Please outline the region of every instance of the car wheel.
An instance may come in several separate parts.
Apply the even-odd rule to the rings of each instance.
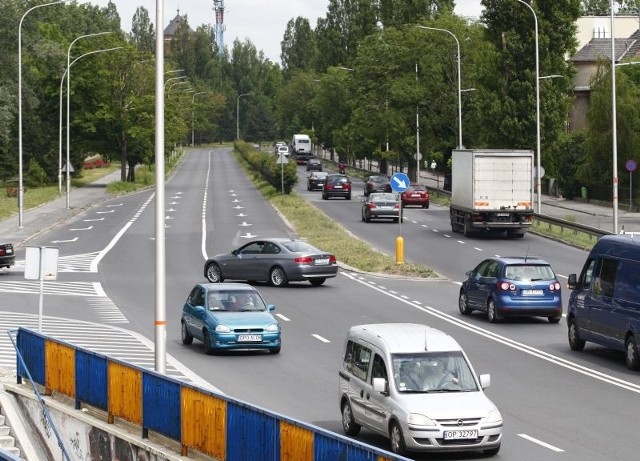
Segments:
[[[549,322],[553,324],[557,324],[561,320],[561,316],[549,316],[548,319]]]
[[[206,355],[212,355],[213,353],[213,349],[211,345],[211,339],[210,334],[208,330],[205,330],[203,334],[203,343],[204,351]]]
[[[429,202],[428,202],[424,205],[423,206],[424,209],[429,209]]]
[[[626,342],[626,348],[625,360],[628,368],[632,370],[636,370],[640,369],[640,356],[639,358],[637,343],[634,336],[630,335]]]
[[[471,219],[469,215],[466,215],[464,221],[463,233],[464,237],[469,237],[472,235],[473,229],[470,219]]]
[[[396,223],[400,222],[399,221],[399,218],[393,218],[393,222]]]
[[[346,198],[346,200],[351,200],[351,194],[348,194]]]
[[[364,223],[365,221],[365,214],[363,210],[361,213],[361,219]]]
[[[310,185],[307,185],[307,190],[310,191],[311,191],[311,189]]]
[[[354,436],[358,435],[362,427],[354,421],[353,415],[349,402],[345,401],[342,406],[342,419],[343,429],[345,434],[350,436]]]
[[[309,280],[312,286],[321,286],[326,280],[326,278],[313,278]]]
[[[181,323],[181,336],[182,342],[184,345],[188,345],[192,344],[194,338],[193,337],[188,331],[186,324],[183,320]]]
[[[327,196],[323,191],[322,198],[323,200],[327,200]]]
[[[288,285],[288,280],[286,274],[282,268],[278,266],[272,268],[269,274],[269,280],[272,286],[277,287],[282,287]]]
[[[402,455],[406,453],[406,449],[403,435],[402,430],[398,423],[394,421],[391,424],[389,434],[391,445],[391,452]]]
[[[467,296],[465,292],[461,290],[460,292],[459,299],[459,307],[460,313],[464,315],[468,315],[472,313],[473,309],[470,308],[468,304],[468,300]]]
[[[276,349],[271,349],[270,348],[269,353],[273,355],[278,354],[280,353],[281,349],[282,348],[278,348]]]
[[[498,446],[496,447],[491,449],[483,450],[483,453],[487,455],[488,456],[493,456],[497,455],[500,450],[500,446]]]
[[[365,212],[365,222],[370,223],[371,221],[371,215]]]
[[[487,309],[487,314],[489,322],[493,323],[497,323],[501,320],[498,314],[497,309],[495,303],[493,299],[489,299]]]
[[[572,318],[568,320],[568,338],[569,344],[571,349],[575,351],[581,351],[584,349],[586,342],[580,338],[579,329],[576,324],[574,319]]]
[[[220,283],[224,281],[221,270],[218,264],[214,262],[209,264],[206,269],[206,277],[209,282],[214,283]]]

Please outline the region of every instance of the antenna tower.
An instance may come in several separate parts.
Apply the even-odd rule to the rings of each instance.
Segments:
[[[225,29],[224,22],[224,0],[213,0],[215,15],[216,22],[214,31],[215,35],[215,42],[218,48],[218,52],[222,54],[224,51],[224,43],[223,34]]]

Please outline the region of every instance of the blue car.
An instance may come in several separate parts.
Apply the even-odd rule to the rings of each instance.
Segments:
[[[562,307],[561,286],[549,264],[541,259],[532,257],[494,257],[483,260],[475,269],[466,272],[467,278],[462,284],[459,295],[459,311],[466,316],[475,310],[486,312],[490,322],[497,322],[507,317],[524,316],[538,316],[547,317],[550,323],[558,323],[562,316]]]
[[[236,283],[202,283],[194,286],[185,302],[181,318],[181,337],[183,344],[190,345],[195,338],[203,342],[205,354],[210,355],[217,351],[243,349],[268,350],[272,355],[281,351],[281,330],[278,322],[272,313],[275,309],[274,304],[267,305],[257,290],[248,284]]]

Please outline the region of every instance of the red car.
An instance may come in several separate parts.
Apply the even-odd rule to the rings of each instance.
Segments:
[[[405,207],[411,205],[420,206],[423,208],[428,209],[430,200],[429,193],[427,189],[424,185],[414,184],[408,187],[401,195],[402,206]]]

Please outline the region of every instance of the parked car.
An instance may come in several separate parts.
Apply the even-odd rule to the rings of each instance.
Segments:
[[[209,282],[218,283],[228,280],[266,281],[277,287],[286,286],[289,282],[302,281],[308,281],[315,286],[321,285],[329,278],[335,277],[338,271],[338,266],[335,256],[319,249],[302,240],[291,238],[269,238],[251,241],[229,253],[220,254],[208,259],[204,266],[204,274]]]
[[[15,264],[15,256],[13,246],[13,244],[9,243],[2,243],[0,246],[0,268],[3,267],[9,268]]]
[[[402,217],[402,209],[400,199],[397,193],[372,193],[362,199],[362,208],[361,213],[362,221],[369,222],[373,219],[391,219],[395,222],[398,222]]]
[[[421,206],[422,208],[429,209],[430,199],[429,193],[426,186],[418,184],[411,184],[405,191],[401,193],[401,199],[403,207],[410,206]]]
[[[274,355],[281,351],[281,331],[278,321],[272,314],[275,309],[274,304],[267,305],[257,290],[249,285],[240,283],[202,283],[194,286],[184,304],[181,319],[181,338],[184,345],[191,345],[194,338],[203,342],[205,353],[209,355],[216,351],[242,349],[258,349],[267,350]]]
[[[318,189],[322,190],[324,182],[328,174],[327,172],[317,171],[312,171],[307,178],[307,189],[309,191]]]
[[[326,200],[332,197],[341,197],[351,201],[352,189],[351,180],[345,174],[328,174],[323,185],[322,199]]]
[[[389,179],[384,175],[370,175],[364,185],[364,195],[367,196],[373,192],[391,192],[392,190]]]
[[[322,171],[323,168],[322,163],[320,159],[315,157],[314,157],[307,159],[306,166],[306,171]]]
[[[558,323],[562,316],[562,305],[561,286],[549,263],[541,259],[532,257],[493,257],[484,260],[473,269],[466,273],[467,278],[462,284],[459,294],[459,311],[466,316],[474,310],[485,311],[490,322],[497,322],[507,317],[522,316],[546,316],[551,323]]]

